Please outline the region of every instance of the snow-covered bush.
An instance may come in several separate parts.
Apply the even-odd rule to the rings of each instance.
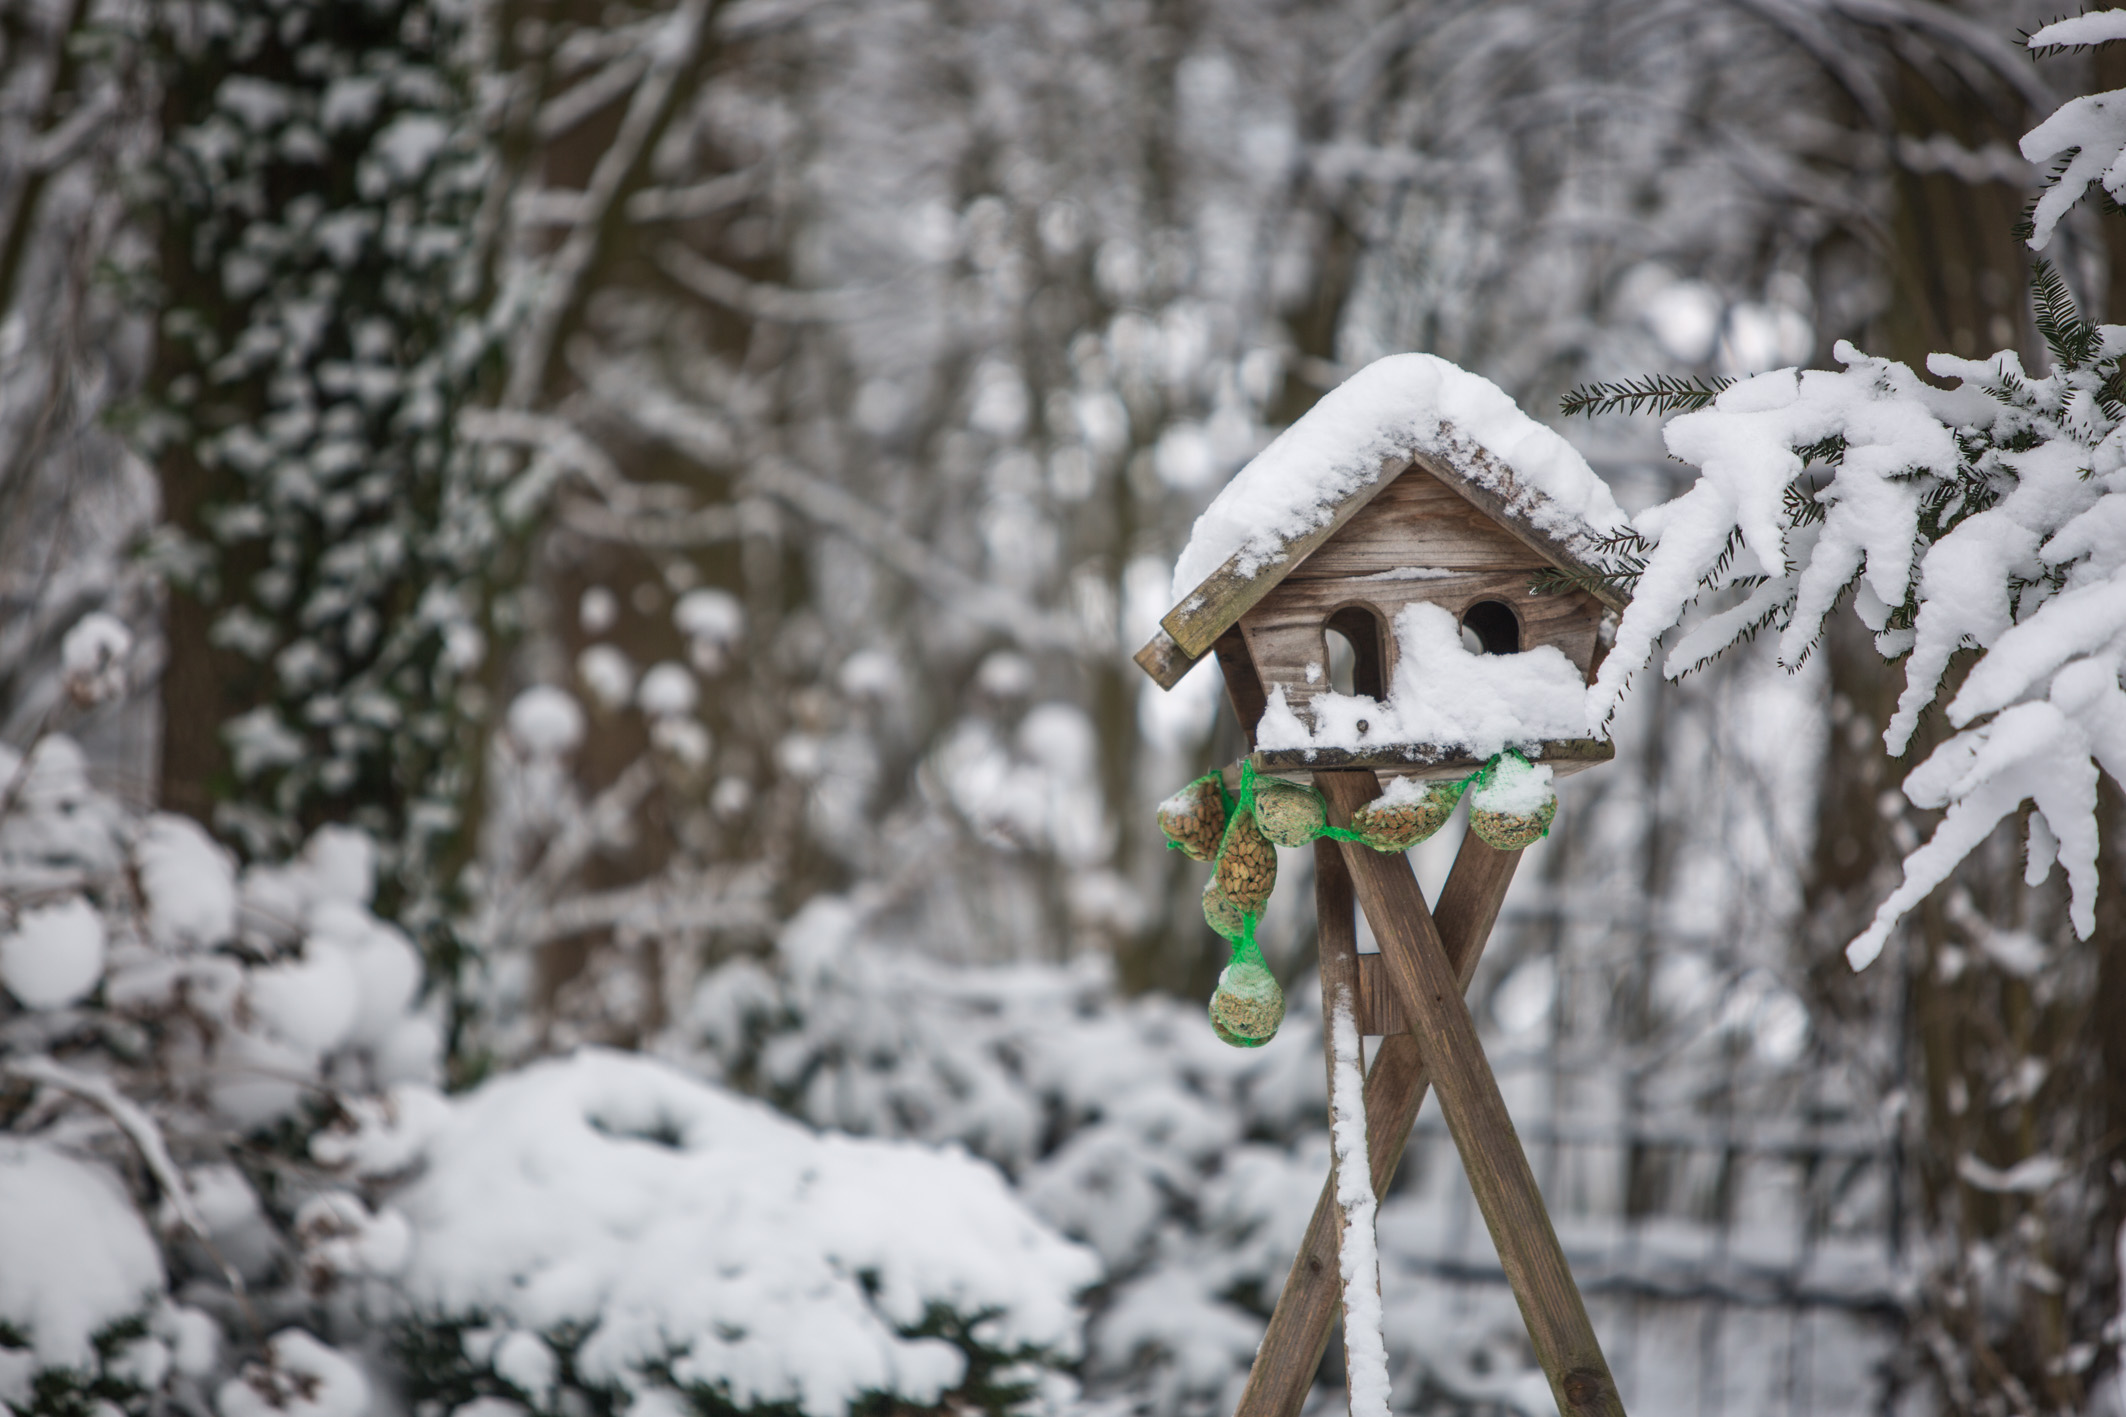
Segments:
[[[1102,957],[1082,957],[1076,965],[952,966],[883,942],[868,911],[846,899],[822,898],[807,906],[783,933],[773,967],[743,958],[705,977],[681,1028],[704,1066],[822,1126],[962,1144],[1004,1168],[1035,1212],[1100,1253],[1108,1279],[1097,1299],[1084,1372],[1094,1391],[1128,1391],[1147,1411],[1193,1412],[1231,1405],[1328,1167],[1317,1015],[1298,997],[1274,1048],[1243,1053],[1216,1041],[1198,1003],[1160,995],[1122,998]]]
[[[411,1227],[411,1255],[396,1285],[404,1311],[421,1317],[411,1391],[456,1402],[503,1394],[543,1412],[613,1404],[635,1411],[793,1409],[810,1417],[839,1417],[881,1396],[909,1406],[1002,1409],[1034,1396],[1068,1395],[1044,1380],[1054,1365],[1078,1357],[1081,1323],[1075,1296],[1098,1278],[1098,1262],[1033,1219],[993,1167],[956,1150],[816,1134],[756,1101],[734,1097],[642,1056],[590,1050],[504,1075],[453,1105],[403,1108],[331,1143],[357,1170],[400,1171],[412,1144],[426,1166],[393,1200]]]
[[[100,1401],[143,1412],[168,1399],[227,1417],[273,1412],[356,1417],[385,1389],[459,1406],[484,1397],[544,1412],[777,1410],[832,1417],[874,1402],[998,1410],[1070,1395],[1056,1371],[1081,1351],[1079,1293],[1100,1277],[1096,1258],[1039,1223],[991,1165],[955,1149],[825,1136],[647,1058],[593,1052],[528,1067],[454,1100],[440,1094],[439,1000],[422,1001],[420,960],[409,940],[369,912],[376,853],[365,835],[320,829],[295,861],[242,869],[189,818],[133,812],[91,787],[74,744],[49,736],[26,759],[0,755],[0,1404],[25,1412],[79,1412]]]
[[[304,1335],[276,1338],[263,1360],[239,1372],[263,1323],[323,1322],[313,1309],[319,1205],[368,1218],[368,1210],[306,1152],[306,1139],[354,1099],[439,1077],[441,1037],[432,1012],[420,1005],[421,962],[406,937],[368,913],[374,855],[366,838],[345,830],[320,830],[297,861],[244,871],[190,819],[132,811],[90,785],[80,750],[66,737],[45,736],[26,757],[0,748],[0,1151],[0,1400],[24,1410],[65,1411],[101,1399],[138,1411],[167,1395],[199,1404],[225,1379],[251,1389],[324,1364],[366,1394],[360,1371]]]

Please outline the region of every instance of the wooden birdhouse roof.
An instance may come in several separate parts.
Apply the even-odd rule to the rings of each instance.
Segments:
[[[1327,395],[1236,476],[1204,514],[1177,566],[1176,582],[1194,584],[1162,618],[1160,629],[1134,659],[1161,687],[1170,688],[1246,613],[1405,473],[1420,469],[1453,491],[1539,557],[1571,575],[1608,608],[1621,611],[1625,603],[1600,572],[1599,539],[1626,524],[1606,486],[1556,433],[1528,418],[1494,385],[1431,355],[1407,354],[1376,361]]]

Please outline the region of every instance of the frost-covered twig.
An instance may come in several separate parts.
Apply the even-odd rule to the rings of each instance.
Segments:
[[[654,767],[648,758],[637,758],[584,811],[574,814],[546,845],[533,869],[511,889],[501,893],[501,919],[490,942],[495,948],[508,949],[517,945],[522,922],[532,914],[549,906],[557,889],[597,847],[620,840],[636,807],[658,781]]]
[[[149,1170],[166,1193],[174,1212],[190,1231],[205,1240],[208,1230],[154,1120],[107,1081],[68,1069],[45,1055],[0,1060],[0,1066],[20,1077],[65,1092],[102,1110],[135,1146]]]
[[[1109,649],[1091,643],[1070,618],[1032,605],[1008,589],[982,581],[951,565],[877,508],[782,457],[763,456],[751,462],[746,481],[753,488],[846,535],[928,593],[976,623],[1008,635],[1028,651],[1105,658]],[[638,429],[711,466],[724,466],[737,453],[723,421],[641,379],[612,368],[593,373],[595,391]]]
[[[564,135],[625,94],[640,81],[650,60],[643,49],[620,56],[595,74],[571,86],[545,104],[534,119],[534,131],[541,140],[551,141]]]
[[[705,881],[667,876],[611,890],[570,895],[513,924],[513,946],[528,949],[592,930],[625,925],[648,935],[668,935],[694,931],[733,934],[765,934],[777,924],[766,880],[756,872],[741,872],[729,881],[716,876]]]
[[[654,260],[674,280],[705,299],[756,320],[783,323],[847,320],[862,317],[869,302],[863,292],[799,290],[755,281],[705,259],[679,241],[667,241],[655,249]]]
[[[711,0],[682,0],[647,45],[653,61],[635,91],[615,137],[601,154],[583,194],[583,205],[574,228],[541,274],[537,298],[514,354],[504,404],[517,409],[536,405],[543,391],[552,354],[566,315],[575,305],[579,288],[599,249],[605,218],[675,98],[681,73],[695,61]]]

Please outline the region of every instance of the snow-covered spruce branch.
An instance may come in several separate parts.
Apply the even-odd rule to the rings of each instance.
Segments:
[[[1674,678],[1763,629],[1776,630],[1780,661],[1797,668],[1820,639],[1826,617],[1846,591],[1885,657],[1905,659],[1905,688],[1884,736],[1889,752],[1903,754],[1960,650],[1980,656],[1945,710],[1955,734],[1908,774],[1903,790],[1916,806],[1947,811],[1931,839],[1906,857],[1903,880],[1846,952],[1856,969],[1874,960],[1899,919],[1945,879],[2007,817],[2031,801],[2026,881],[2038,885],[2056,862],[2066,870],[2073,928],[2085,939],[2095,928],[2098,772],[2126,784],[2126,326],[2085,322],[2059,274],[2041,260],[2031,281],[2035,322],[2051,353],[2052,373],[2035,378],[2009,350],[1981,362],[1935,353],[1926,368],[1951,388],[1925,382],[1905,365],[1837,345],[1842,370],[1776,371],[1735,384],[1667,422],[1668,450],[1703,473],[1689,491],[1633,520],[1645,550],[1635,565],[1635,596],[1589,697],[1595,720],[1612,712],[1628,678],[1704,594],[1728,591],[1734,604],[1698,619],[1669,649],[1662,668]],[[2115,198],[2126,194],[2126,89],[2070,100],[2022,139],[2025,159],[2068,158],[2029,216],[2028,244],[2039,251],[2093,181]],[[2033,50],[2126,39],[2126,9],[2063,19],[2030,36]],[[1619,386],[1622,394],[1658,404],[1672,390]]]
[[[1935,387],[1903,365],[1838,346],[1843,371],[1777,371],[1738,383],[1707,407],[1669,421],[1668,449],[1704,474],[1685,495],[1640,514],[1633,527],[1650,545],[1615,647],[1589,693],[1593,716],[1609,714],[1630,674],[1705,593],[1740,590],[1739,604],[1698,620],[1668,651],[1663,670],[1673,678],[1762,628],[1776,630],[1781,662],[1797,667],[1820,639],[1826,617],[1846,589],[1885,656],[1906,658],[1906,688],[1884,738],[1889,752],[1903,753],[1959,648],[1984,655],[1946,710],[1957,733],[1906,778],[1905,792],[1917,806],[1949,809],[1934,838],[1906,859],[1905,879],[1847,951],[1856,968],[1874,959],[1896,922],[2026,799],[2033,800],[2029,878],[2041,881],[2056,859],[2067,871],[2075,929],[2085,938],[2094,927],[2097,769],[2126,783],[2126,517],[2126,410],[2109,387],[2126,349],[2126,327],[2057,328],[2054,374],[2034,379],[2011,352],[1983,362],[1933,355],[1928,371],[1957,387]]]

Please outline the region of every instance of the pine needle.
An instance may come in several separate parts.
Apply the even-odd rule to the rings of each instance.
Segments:
[[[1604,589],[1619,599],[1631,599],[1653,544],[1628,527],[1597,538],[1598,553],[1595,564],[1582,568],[1547,567],[1531,574],[1529,590],[1530,595],[1554,595],[1578,589],[1599,596]]]
[[[2031,288],[2034,322],[2057,363],[2064,368],[2079,368],[2091,363],[2101,348],[2101,336],[2096,327],[2082,319],[2070,288],[2055,267],[2047,260],[2039,259],[2032,263]]]
[[[1612,383],[1594,383],[1575,387],[1561,399],[1561,413],[1566,416],[1593,415],[1620,411],[1636,413],[1644,409],[1663,414],[1690,411],[1707,406],[1734,381],[1724,377],[1705,380],[1656,373],[1643,378]]]

